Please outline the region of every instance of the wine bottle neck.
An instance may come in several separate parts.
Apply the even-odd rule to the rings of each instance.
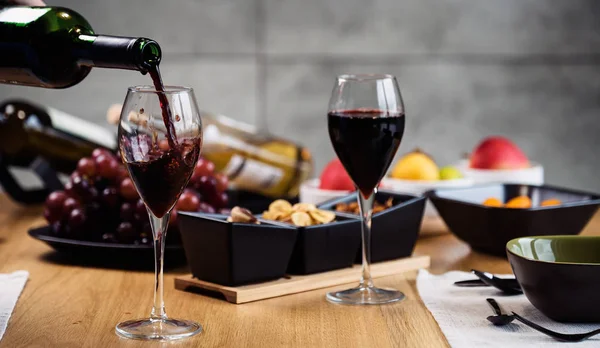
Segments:
[[[114,68],[118,69],[137,70],[145,73],[160,63],[161,57],[161,51],[160,47],[156,41],[145,38],[137,38],[101,35],[86,35],[82,34],[78,36],[79,42],[77,53],[80,64],[92,67]]]

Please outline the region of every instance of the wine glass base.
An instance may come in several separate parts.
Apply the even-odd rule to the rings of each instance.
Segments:
[[[130,339],[168,341],[181,339],[193,336],[202,332],[202,326],[196,322],[166,318],[167,319],[156,319],[144,318],[146,319],[131,320],[119,323],[115,326],[115,331],[119,336]]]
[[[364,287],[360,286],[358,287],[341,291],[328,293],[326,299],[330,302],[338,304],[359,305],[377,305],[391,303],[401,301],[405,299],[405,295],[399,291],[391,289],[382,289],[374,287]]]

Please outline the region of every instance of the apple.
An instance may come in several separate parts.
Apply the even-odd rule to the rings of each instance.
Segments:
[[[477,169],[490,169],[501,170],[522,169],[530,167],[529,160],[519,147],[510,140],[504,137],[498,136],[491,136],[484,139],[474,150],[470,158],[470,167]]]
[[[348,191],[354,191],[355,189],[354,184],[341,163],[339,159],[336,158],[328,163],[321,175],[320,180],[320,184],[319,188],[327,190]]]

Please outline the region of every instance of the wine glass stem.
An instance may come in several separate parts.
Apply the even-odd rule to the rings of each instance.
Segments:
[[[166,319],[167,317],[164,304],[163,295],[163,291],[164,287],[163,282],[164,246],[169,220],[170,212],[166,214],[161,218],[156,217],[151,211],[147,211],[150,217],[154,243],[155,267],[154,304],[150,315],[151,319]]]
[[[360,287],[372,287],[373,285],[370,270],[371,244],[371,224],[374,199],[377,189],[375,188],[369,198],[365,198],[361,192],[357,190],[362,223],[362,276],[360,282]]]

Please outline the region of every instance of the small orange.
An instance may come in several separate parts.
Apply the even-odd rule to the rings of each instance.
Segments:
[[[562,204],[562,201],[558,199],[554,198],[550,199],[548,199],[541,202],[540,205],[541,206],[553,206]]]
[[[529,197],[527,196],[518,196],[508,201],[505,206],[507,208],[518,208],[525,209],[530,208],[532,207],[532,203]]]
[[[488,198],[483,202],[484,207],[485,206],[494,207],[502,207],[503,205],[502,201],[499,200],[499,199],[492,197]]]

